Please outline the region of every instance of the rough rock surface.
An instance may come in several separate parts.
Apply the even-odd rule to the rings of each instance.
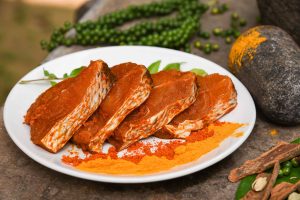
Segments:
[[[9,137],[4,127],[2,116],[3,111],[0,107],[0,169],[1,173],[0,180],[0,200],[4,199],[15,200],[20,199],[29,200],[41,199],[45,200],[49,199],[53,200],[58,199],[121,200],[173,200],[177,199],[188,200],[233,200],[237,184],[228,183],[227,176],[231,169],[240,165],[247,159],[252,159],[275,144],[278,139],[289,141],[300,136],[300,126],[290,128],[277,126],[267,122],[265,118],[259,114],[253,132],[244,144],[230,156],[218,163],[202,171],[183,177],[172,180],[154,183],[144,184],[116,184],[100,183],[76,178],[53,171],[37,163],[24,154],[12,141]],[[232,10],[236,10],[244,17],[248,19],[248,28],[255,25],[255,17],[259,14],[254,0],[240,0],[238,1],[229,1]],[[135,1],[131,0],[101,0],[85,15],[83,20],[96,18],[103,11],[107,12],[123,7]],[[228,53],[231,45],[226,45],[221,38],[212,41],[220,44],[220,51],[210,55],[206,55],[196,49],[193,52],[226,67]],[[230,17],[230,11],[224,15],[217,16],[213,16],[208,13],[203,16],[202,24],[205,29],[210,30],[217,26],[224,26],[229,23]],[[68,48],[60,47],[49,55],[49,59],[83,49],[77,46]],[[279,133],[277,136],[270,136],[270,130],[277,129]],[[150,0],[140,0],[135,3],[142,3]]]
[[[274,26],[261,26],[257,29],[261,36],[267,38],[266,42],[261,43],[257,49],[253,59],[244,63],[242,67],[238,70],[237,76],[245,85],[251,93],[257,104],[266,116],[268,118],[277,123],[292,125],[300,123],[300,49],[290,36],[283,30]]]
[[[258,7],[260,11],[263,25],[264,24],[275,25],[280,27],[285,30],[290,34],[291,34],[295,41],[300,45],[300,1],[298,0],[257,0]]]

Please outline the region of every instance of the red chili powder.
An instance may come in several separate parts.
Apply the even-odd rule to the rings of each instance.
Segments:
[[[174,158],[175,153],[175,149],[179,146],[188,143],[195,143],[193,142],[204,140],[214,135],[214,132],[206,127],[201,130],[192,132],[185,140],[179,140],[177,139],[171,140],[167,143],[159,142],[155,144],[151,143],[146,143],[139,141],[127,148],[127,152],[120,158],[118,158],[117,153],[118,153],[114,147],[110,147],[107,154],[101,153],[92,154],[88,152],[84,151],[85,155],[85,158],[81,158],[77,155],[73,156],[74,155],[63,155],[62,160],[65,163],[69,165],[76,166],[83,162],[94,160],[98,158],[106,159],[109,157],[112,159],[122,159],[137,163],[145,156],[150,156],[165,157],[170,160]],[[222,125],[222,122],[218,122],[213,125]],[[151,151],[152,148],[155,148],[155,150]]]

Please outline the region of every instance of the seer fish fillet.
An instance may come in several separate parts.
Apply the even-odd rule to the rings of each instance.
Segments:
[[[73,135],[77,129],[81,126],[83,122],[87,120],[98,107],[104,98],[108,93],[113,84],[114,79],[106,63],[100,60],[98,61],[91,61],[90,65],[86,68],[76,77],[64,80],[47,90],[36,99],[27,112],[25,119],[25,123],[29,125],[31,129],[31,138],[32,142],[51,152],[56,153],[64,146]]]
[[[199,89],[196,100],[190,107],[175,117],[170,123],[166,125],[159,131],[155,135],[156,137],[163,138],[181,138],[183,139],[189,136],[192,131],[199,130],[203,128],[206,125],[215,121],[235,108],[237,104],[237,96],[236,91],[233,84],[231,80],[228,76],[217,74],[212,74],[204,77],[197,76],[197,82]]]
[[[190,72],[181,72],[174,70],[167,71],[162,71],[156,74],[152,75],[153,83],[154,86],[148,99],[137,109],[130,114],[125,119],[114,132],[113,136],[108,141],[115,146],[119,150],[121,150],[141,139],[145,138],[151,135],[168,123],[177,115],[191,105],[196,99],[197,86],[196,83],[196,76]]]
[[[107,96],[96,111],[72,137],[73,142],[85,150],[89,150],[93,152],[101,152],[103,143],[113,132],[129,113],[142,104],[148,97],[152,88],[152,80],[148,70],[144,66],[129,62],[118,65],[111,68],[111,72],[116,78],[116,82]]]

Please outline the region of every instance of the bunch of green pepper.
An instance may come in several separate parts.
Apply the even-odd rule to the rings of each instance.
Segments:
[[[94,21],[88,21],[74,24],[66,22],[64,26],[54,30],[49,41],[41,40],[41,48],[50,51],[61,45],[69,46],[74,45],[135,45],[158,46],[191,52],[190,42],[191,38],[198,34],[199,37],[207,39],[210,37],[210,33],[200,30],[200,25],[199,20],[203,14],[209,9],[209,5],[201,3],[197,0],[164,0],[164,1],[135,6],[130,6],[124,9],[107,14],[100,17]],[[215,4],[211,10],[211,14],[221,14],[228,10],[228,4]],[[210,53],[219,49],[219,45],[208,43],[201,48],[206,53]],[[238,32],[230,32],[231,29],[224,31],[224,35],[226,43],[231,43],[230,35],[236,36]],[[126,29],[122,27],[126,23],[139,19],[144,19],[144,21],[138,23]],[[66,33],[74,28],[76,34],[72,36],[66,36]],[[156,20],[145,20],[153,17],[158,17],[162,17]],[[217,30],[214,30],[214,34],[218,35]],[[195,46],[200,49],[201,44]],[[238,19],[242,26],[242,21]]]
[[[148,4],[137,6],[129,6],[128,8],[110,13],[100,17],[95,21],[90,21],[74,24],[66,23],[65,26],[54,31],[49,42],[43,41],[41,43],[42,48],[50,51],[60,45],[70,46],[75,44],[84,45],[111,44],[109,45],[138,45],[159,46],[177,49],[182,49],[189,50],[187,44],[190,38],[197,32],[199,25],[199,18],[209,7],[205,4],[199,3],[199,0],[166,0],[159,2],[155,2]],[[163,16],[170,15],[174,12],[175,16],[163,17],[155,21],[143,21],[125,30],[121,29],[121,26],[126,23],[138,19],[145,19],[156,16]],[[74,37],[67,37],[65,33],[74,27],[76,33]]]

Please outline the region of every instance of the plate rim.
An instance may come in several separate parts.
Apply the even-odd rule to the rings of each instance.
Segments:
[[[108,46],[106,47],[98,47],[79,51],[64,55],[51,60],[41,64],[37,66],[33,69],[24,75],[20,80],[21,80],[30,73],[43,65],[54,61],[60,59],[64,59],[68,57],[76,56],[78,54],[91,52],[99,49],[122,48],[139,48],[154,49],[179,53],[185,54],[199,59],[199,58],[203,59],[207,62],[213,63],[216,67],[220,68],[230,74],[242,87],[251,102],[251,106],[253,110],[254,114],[252,121],[248,125],[247,129],[244,133],[245,137],[242,139],[237,141],[233,146],[223,153],[216,156],[211,160],[201,165],[197,164],[174,172],[168,172],[169,170],[166,171],[166,174],[157,174],[137,175],[134,177],[128,177],[119,175],[109,175],[98,173],[94,173],[83,171],[76,170],[67,168],[56,164],[40,158],[37,154],[32,153],[31,149],[27,149],[25,145],[18,141],[16,135],[12,133],[13,131],[8,127],[7,110],[8,110],[7,105],[16,86],[20,82],[18,81],[10,91],[5,101],[3,111],[3,117],[4,125],[9,136],[22,152],[32,159],[36,162],[46,167],[58,172],[75,177],[83,179],[101,182],[114,183],[132,184],[137,183],[144,183],[162,181],[176,178],[180,177],[200,171],[209,167],[222,160],[233,153],[235,151],[247,140],[251,133],[254,127],[256,120],[257,115],[255,106],[254,101],[248,90],[241,81],[234,76],[231,72],[217,64],[207,59],[200,56],[187,53],[172,49],[164,48],[160,47],[142,46]]]

